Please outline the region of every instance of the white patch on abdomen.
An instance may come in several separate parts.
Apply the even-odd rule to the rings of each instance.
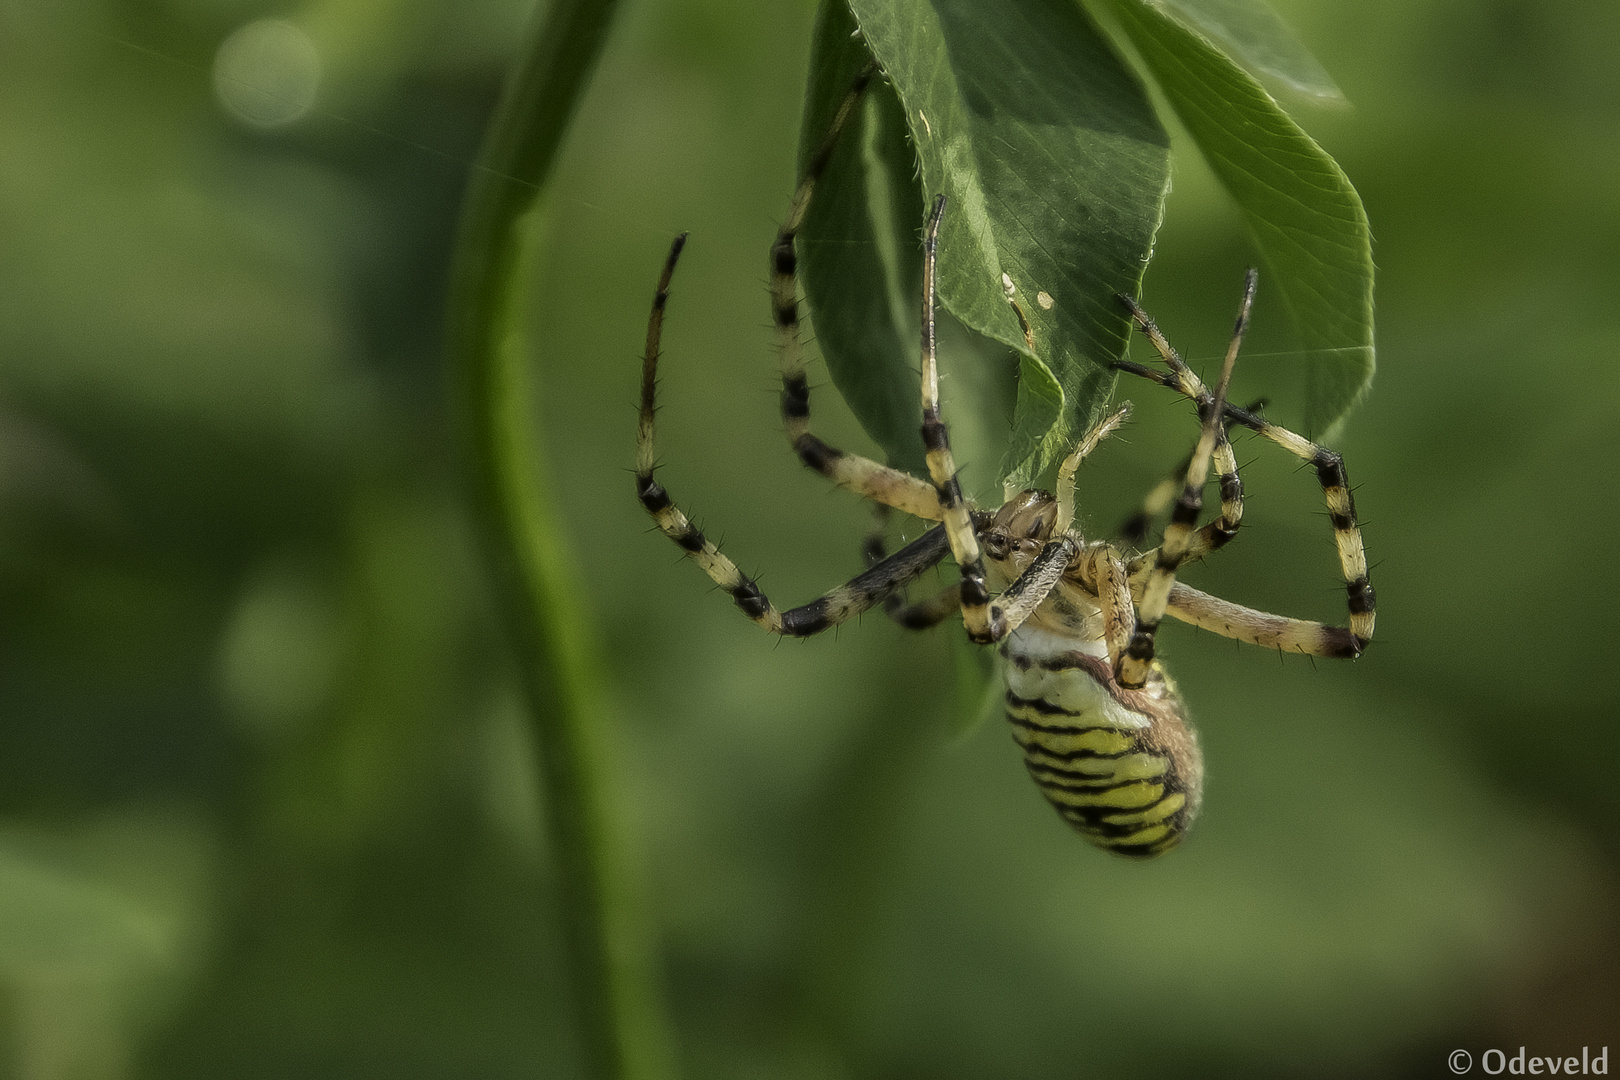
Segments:
[[[1106,660],[1106,645],[1102,640],[1062,636],[1036,628],[1021,627],[1008,636],[1006,646],[1005,683],[1011,694],[1027,701],[1041,701],[1069,715],[1061,721],[1072,726],[1090,724],[1126,729],[1142,729],[1151,725],[1149,718],[1125,708],[1083,666],[1051,667],[1066,654],[1077,653]]]

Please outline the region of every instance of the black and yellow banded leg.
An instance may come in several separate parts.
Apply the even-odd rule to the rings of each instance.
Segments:
[[[940,413],[935,316],[935,300],[938,233],[947,201],[942,193],[936,196],[925,231],[921,342],[922,437],[931,480],[936,490],[945,529],[961,577],[956,587],[968,637],[977,644],[994,644],[1022,624],[1054,589],[1079,551],[1079,543],[1064,530],[1047,542],[1040,553],[992,604],[990,598],[972,511],[962,494],[946,427]],[[1089,431],[1065,463],[1060,487],[1067,482],[1069,519],[1073,517],[1073,473],[1084,456],[1129,414],[1125,407]]]
[[[940,563],[950,552],[944,529],[937,526],[912,543],[844,585],[803,606],[783,611],[775,607],[753,579],[747,576],[700,531],[672,501],[667,491],[648,473],[637,472],[637,496],[662,531],[730,595],[743,614],[770,633],[803,638],[830,629],[872,608]]]
[[[1119,668],[1118,681],[1126,688],[1143,687],[1153,665],[1156,628],[1164,615],[1176,572],[1188,556],[1202,505],[1202,490],[1217,445],[1225,442],[1223,418],[1226,392],[1252,307],[1257,280],[1256,272],[1251,269],[1246,278],[1241,304],[1217,385],[1209,401],[1198,404],[1202,426],[1199,441],[1190,461],[1183,490],[1174,507],[1151,572],[1143,588],[1137,624]],[[1236,480],[1235,460],[1231,477]],[[1226,456],[1231,460],[1229,442]]]
[[[788,636],[807,636],[833,627],[877,604],[943,560],[950,548],[943,529],[934,529],[842,587],[809,604],[783,612],[777,609],[749,578],[705,536],[674,503],[666,489],[654,479],[657,368],[662,325],[672,274],[685,240],[684,235],[675,239],[661,275],[650,315],[644,360],[637,444],[636,495],[661,530],[729,594],[742,612],[767,631]]]
[[[1216,550],[1232,540],[1240,527],[1243,510],[1243,487],[1224,421],[1219,425],[1213,458],[1222,500],[1222,511],[1219,517],[1202,528],[1194,546],[1206,552]],[[1175,386],[1195,402],[1201,413],[1210,406],[1212,396],[1210,391],[1173,348],[1153,321],[1130,297],[1120,294],[1119,299],[1127,308],[1135,322],[1170,369],[1169,377],[1157,381]],[[1146,503],[1143,514],[1127,523],[1128,528],[1140,520],[1141,535],[1145,535],[1148,521],[1167,505],[1174,496],[1178,486],[1173,480],[1159,485],[1149,496],[1150,501],[1168,488],[1162,502],[1149,513]],[[1117,370],[1133,370],[1140,367],[1121,360],[1113,365]]]
[[[933,628],[960,611],[960,593],[958,584],[953,583],[932,596],[909,604],[903,590],[898,590],[884,599],[883,606],[886,615],[903,628],[913,630],[925,630]],[[885,527],[892,511],[883,504],[874,504],[873,526],[862,543],[863,564],[869,568],[874,567],[888,557],[885,540]]]
[[[1261,421],[1259,433],[1309,463],[1315,472],[1328,510],[1342,572],[1346,582],[1350,632],[1357,641],[1358,651],[1370,641],[1374,631],[1376,600],[1375,591],[1370,582],[1364,543],[1360,530],[1352,492],[1342,457],[1338,453],[1320,446],[1286,429]]]
[[[1219,476],[1223,508],[1221,515],[1198,529],[1189,539],[1183,561],[1197,561],[1224,546],[1236,537],[1241,522],[1244,493],[1234,457],[1228,471]],[[1191,451],[1172,474],[1155,486],[1143,501],[1142,508],[1122,525],[1120,531],[1120,540],[1133,547],[1139,547],[1149,531],[1153,520],[1171,504],[1183,489],[1186,473],[1192,461]],[[1133,574],[1140,568],[1152,565],[1157,560],[1158,549],[1151,549],[1136,556],[1128,565]]]
[[[1329,658],[1355,658],[1364,646],[1347,628],[1271,614],[1242,606],[1198,590],[1178,581],[1173,584],[1168,597],[1167,613],[1177,619],[1228,638],[1280,651]],[[1131,579],[1132,593],[1139,595],[1148,575],[1145,568],[1141,575]]]
[[[995,641],[1017,629],[1046,599],[1080,553],[1080,544],[1071,534],[1065,534],[1048,541],[1025,569],[998,598],[992,611],[996,616],[995,625],[1000,629]]]
[[[1117,538],[1127,546],[1140,549],[1151,529],[1154,519],[1168,508],[1181,489],[1191,458],[1191,450],[1162,481],[1151,489],[1138,510],[1122,522],[1116,533]],[[1221,518],[1204,526],[1194,544],[1200,556],[1232,540],[1241,521],[1243,492],[1240,483],[1228,490],[1223,490],[1223,504],[1235,502],[1234,513],[1229,515],[1224,507]],[[1226,475],[1239,476],[1234,454],[1230,467],[1223,472],[1218,446],[1215,466],[1224,486]],[[1247,411],[1256,412],[1266,405],[1265,399],[1260,399],[1247,407]],[[1232,421],[1230,410],[1224,420],[1228,430]]]
[[[962,494],[950,446],[947,428],[940,415],[935,324],[935,290],[938,232],[947,199],[942,193],[935,198],[925,231],[923,289],[921,320],[921,362],[922,436],[928,467],[952,552],[961,576],[959,585],[962,615],[969,638],[980,645],[1000,640],[1008,631],[1001,609],[991,606],[983,563],[969,507]]]
[[[1031,615],[1055,588],[1080,552],[1080,545],[1071,535],[1049,541],[1019,576],[997,599],[996,605],[1002,637],[1016,629]],[[908,629],[920,630],[932,628],[961,610],[961,584],[960,580],[930,597],[912,604],[903,603],[898,596],[890,596],[885,602],[885,611],[898,624]],[[867,550],[869,559],[873,551],[869,545]]]
[[[1086,432],[1060,466],[1056,480],[1056,512],[1051,537],[1032,561],[998,598],[992,610],[993,622],[999,637],[1015,630],[1035,611],[1082,555],[1082,543],[1072,530],[1075,514],[1075,475],[1079,466],[1104,439],[1123,424],[1130,414],[1131,406],[1125,403]],[[1121,564],[1119,587],[1126,609],[1130,609],[1130,596]]]
[[[850,621],[935,568],[952,551],[943,529],[938,525],[853,580],[801,607],[779,611],[751,577],[740,571],[686,516],[651,474],[637,471],[635,493],[665,536],[675,542],[737,605],[737,609],[766,631],[801,639]]]
[[[777,331],[783,387],[781,405],[785,434],[796,455],[808,466],[849,491],[924,519],[939,520],[942,514],[932,485],[867,458],[832,448],[809,430],[809,387],[803,355],[798,300],[796,237],[817,184],[878,67],[874,63],[861,72],[838,109],[822,143],[808,165],[770,251],[771,311]]]
[[[1169,506],[1183,486],[1187,469],[1192,461],[1190,452],[1168,476],[1152,488],[1143,500],[1139,509],[1122,523],[1118,530],[1119,539],[1132,547],[1140,547],[1146,539],[1155,518]]]
[[[1372,639],[1375,620],[1376,596],[1368,575],[1367,560],[1346,469],[1340,455],[1254,413],[1227,403],[1223,407],[1224,418],[1248,428],[1310,464],[1315,472],[1328,509],[1341,571],[1346,583],[1350,633],[1358,643],[1355,655]],[[1162,384],[1198,402],[1200,384],[1179,358],[1171,351],[1154,324],[1130,299],[1122,297],[1139,326],[1153,341],[1172,369],[1168,374],[1127,361],[1116,361],[1112,367]]]

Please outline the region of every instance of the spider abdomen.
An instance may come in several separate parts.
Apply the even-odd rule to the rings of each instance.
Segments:
[[[1075,829],[1100,847],[1131,857],[1153,857],[1176,845],[1192,823],[1201,799],[1202,763],[1195,735],[1185,719],[1180,698],[1157,664],[1143,689],[1131,690],[1118,686],[1100,641],[1064,637],[1044,629],[1015,629],[1004,646],[1007,715],[1031,776],[1055,809]]]

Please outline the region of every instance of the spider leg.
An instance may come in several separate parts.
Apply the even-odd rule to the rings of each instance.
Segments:
[[[861,550],[863,565],[870,568],[887,557],[885,530],[891,514],[891,508],[881,503],[874,503],[873,508],[872,525],[863,541]]]
[[[1140,508],[1119,527],[1118,535],[1122,541],[1133,547],[1140,547],[1151,528],[1154,519],[1169,506],[1183,485],[1186,472],[1191,463],[1191,451],[1176,468],[1153,488],[1144,499]]]
[[[1057,476],[1055,497],[1058,507],[1054,525],[1054,535],[1066,534],[1072,528],[1075,514],[1075,474],[1079,466],[1104,438],[1124,423],[1131,411],[1131,403],[1126,402],[1112,414],[1097,423],[1083,436],[1069,456],[1060,465]]]
[[[1083,459],[1130,414],[1128,403],[1089,429],[1060,467],[1057,482],[1057,513],[1053,537],[992,605],[989,598],[973,514],[962,496],[945,424],[940,415],[934,309],[938,230],[947,200],[942,193],[935,200],[925,235],[921,381],[923,422],[922,433],[930,475],[936,489],[953,555],[962,576],[956,587],[969,639],[982,645],[1000,641],[1024,622],[1052,592],[1081,550],[1079,539],[1071,532],[1075,508],[1074,475]]]
[[[1178,582],[1173,585],[1168,598],[1167,613],[1180,620],[1229,638],[1287,652],[1334,658],[1354,658],[1366,644],[1345,628],[1270,614],[1236,604]],[[1132,581],[1133,592],[1137,590],[1137,583]]]
[[[1080,464],[1104,438],[1123,424],[1131,410],[1127,403],[1093,426],[1079,441],[1060,466],[1057,477],[1056,514],[1052,537],[1024,570],[997,599],[996,605],[990,608],[992,640],[998,640],[1019,627],[1046,599],[1082,553],[1081,541],[1072,530],[1075,508],[1074,476]],[[1123,565],[1119,565],[1116,601],[1123,604],[1126,619],[1125,634],[1135,625]],[[1115,654],[1124,643],[1122,639],[1112,643]]]
[[[1104,637],[1111,668],[1117,681],[1120,676],[1125,654],[1136,627],[1136,613],[1131,589],[1124,563],[1117,549],[1108,544],[1097,544],[1091,548],[1086,558],[1086,571],[1096,595],[1102,612]]]
[[[674,503],[666,489],[654,479],[655,457],[656,376],[661,328],[670,282],[685,240],[684,235],[675,239],[660,277],[650,317],[644,362],[637,446],[636,489],[639,500],[663,532],[731,596],[740,610],[765,630],[787,636],[807,636],[831,628],[867,610],[930,569],[946,557],[950,548],[943,529],[936,527],[889,558],[884,559],[843,586],[806,605],[785,611],[778,610],[750,579],[700,531]]]
[[[929,630],[961,611],[960,584],[955,582],[932,596],[910,604],[894,603],[892,597],[885,602],[885,612],[901,627],[911,630]]]
[[[1349,613],[1349,630],[1358,643],[1354,656],[1372,638],[1375,620],[1376,596],[1368,576],[1368,567],[1353,498],[1342,457],[1285,428],[1272,424],[1253,412],[1227,403],[1223,407],[1224,418],[1247,427],[1313,466],[1330,514],[1339,561],[1346,584]],[[1152,320],[1129,298],[1121,297],[1134,319],[1172,368],[1167,374],[1127,361],[1115,361],[1114,367],[1171,388],[1204,405],[1202,384],[1168,346]],[[1132,577],[1141,566],[1137,561],[1131,564]]]
[[[993,641],[997,641],[1018,628],[1047,598],[1060,581],[1080,552],[1081,546],[1072,534],[1065,534],[1048,541],[1021,574],[997,598],[997,603],[991,608]]]
[[[1153,520],[1168,507],[1180,491],[1192,455],[1190,450],[1187,456],[1145,497],[1140,508],[1120,525],[1116,535],[1128,546],[1139,548],[1149,533]],[[1211,523],[1200,530],[1200,538],[1193,540],[1200,556],[1229,540],[1228,531],[1235,534],[1242,512],[1242,490],[1239,484],[1234,490],[1238,503],[1230,517],[1223,511],[1222,517],[1230,520],[1230,531],[1225,523]],[[1236,478],[1238,472],[1234,456],[1228,467],[1222,465],[1218,446],[1215,468],[1224,476],[1229,474]],[[1265,405],[1265,399],[1261,399],[1247,407],[1249,412],[1256,412]],[[1223,419],[1228,429],[1232,421],[1232,411],[1229,407]],[[1218,544],[1214,541],[1221,536],[1227,537]]]
[[[921,375],[922,435],[927,463],[953,556],[959,568],[961,608],[969,639],[982,645],[999,640],[1009,631],[1001,606],[991,606],[983,562],[969,506],[962,495],[946,427],[940,415],[935,324],[935,284],[939,225],[946,205],[945,195],[936,196],[925,231],[923,289],[921,320]]]
[[[1074,536],[1062,536],[1049,541],[1013,583],[998,597],[995,609],[998,641],[1022,624],[1039,606],[1058,584],[1081,549]],[[934,627],[961,609],[962,584],[959,580],[929,598],[907,605],[897,591],[884,600],[884,611],[896,622],[907,629],[922,630]],[[869,566],[883,557],[884,549],[880,532],[874,531],[862,547]],[[990,514],[972,513],[975,527],[981,527],[989,520]]]
[[[908,603],[904,589],[899,589],[887,596],[883,602],[884,613],[904,629],[925,630],[933,628],[960,609],[959,584],[953,583],[932,596],[914,603]],[[890,515],[890,507],[875,502],[872,528],[863,542],[862,551],[863,562],[869,568],[877,565],[887,557],[884,529]]]
[[[1227,418],[1232,411],[1229,406],[1223,409],[1222,422],[1218,427],[1213,459],[1222,498],[1222,513],[1216,520],[1205,525],[1191,544],[1199,555],[1218,549],[1234,538],[1240,526],[1243,512],[1243,490],[1232,448],[1227,435]],[[1119,298],[1171,371],[1170,379],[1160,378],[1161,383],[1181,389],[1202,410],[1211,406],[1211,392],[1171,346],[1151,318],[1131,298],[1121,294]],[[1172,477],[1151,491],[1142,513],[1128,522],[1126,528],[1139,527],[1145,537],[1149,521],[1177,494],[1177,477]],[[1116,369],[1142,374],[1159,375],[1150,369],[1120,361],[1115,363]],[[1162,492],[1163,501],[1153,505]],[[1191,464],[1190,457],[1180,474]]]
[[[1185,485],[1176,503],[1143,590],[1137,624],[1120,665],[1118,680],[1126,688],[1143,687],[1153,666],[1155,631],[1165,612],[1177,569],[1188,557],[1202,503],[1202,491],[1217,445],[1225,442],[1223,415],[1226,392],[1251,310],[1257,278],[1253,269],[1247,275],[1240,308],[1217,385],[1209,403],[1200,403],[1202,431],[1187,471]],[[1226,483],[1223,476],[1223,521],[1227,521]],[[1231,461],[1230,447],[1227,443],[1226,458]],[[1235,462],[1231,478],[1236,483]]]
[[[804,464],[841,486],[862,496],[928,520],[940,520],[942,511],[933,485],[872,460],[833,448],[809,430],[809,390],[803,354],[798,311],[795,239],[817,183],[830,160],[842,132],[861,101],[867,86],[878,70],[874,62],[861,73],[840,106],[821,145],[809,163],[770,251],[772,311],[778,335],[782,377],[781,407],[786,438]]]

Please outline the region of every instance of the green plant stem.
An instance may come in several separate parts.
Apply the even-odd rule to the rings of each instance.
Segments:
[[[571,973],[589,1076],[619,1080],[646,1080],[671,1075],[668,1027],[652,971],[648,934],[636,906],[608,781],[611,771],[594,685],[599,684],[591,631],[572,596],[581,577],[552,518],[534,425],[532,373],[519,342],[525,216],[539,204],[570,117],[601,51],[616,4],[613,0],[555,0],[540,21],[495,113],[464,205],[448,310],[448,345],[469,444],[469,488],[482,524],[497,600],[509,625],[544,783],[553,858],[558,870]]]

